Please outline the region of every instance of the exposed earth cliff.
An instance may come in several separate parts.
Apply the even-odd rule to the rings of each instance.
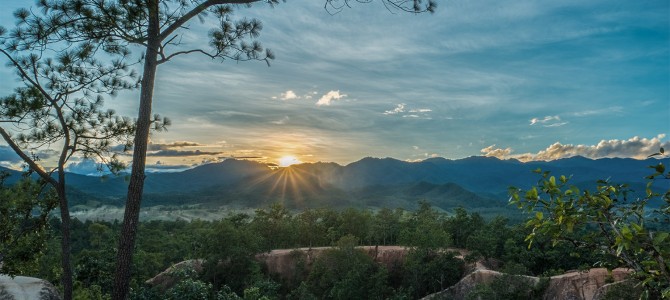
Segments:
[[[423,299],[465,299],[469,293],[481,285],[490,284],[497,279],[504,278],[516,278],[535,285],[542,281],[541,299],[589,300],[601,299],[610,284],[624,281],[631,272],[626,269],[616,269],[609,271],[604,268],[596,268],[584,271],[575,271],[543,279],[538,277],[510,275],[487,269],[481,262],[469,265],[462,279],[456,284],[441,292],[430,295]],[[292,278],[299,267],[309,270],[314,261],[331,247],[317,247],[313,248],[279,249],[256,255],[256,259],[264,265],[268,273],[282,279]],[[364,246],[359,248],[380,264],[384,265],[388,270],[403,263],[410,248],[398,246]],[[177,264],[147,281],[148,284],[158,287],[163,290],[167,289],[177,282],[171,274],[180,270],[190,269],[198,272],[202,272],[202,260],[189,260]],[[452,251],[460,253],[460,258],[467,254],[467,250],[457,249],[446,249],[446,251]]]

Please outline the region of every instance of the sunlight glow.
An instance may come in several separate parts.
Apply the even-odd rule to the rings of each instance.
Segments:
[[[296,157],[292,156],[284,156],[279,159],[279,166],[282,167],[287,167],[291,165],[300,163],[300,162]]]

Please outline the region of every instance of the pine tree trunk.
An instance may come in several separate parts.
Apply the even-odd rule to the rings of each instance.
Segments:
[[[128,298],[131,273],[132,256],[138,227],[140,208],[145,177],[146,154],[151,123],[152,100],[157,64],[157,51],[160,45],[159,37],[158,0],[147,0],[149,16],[147,46],[144,64],[143,77],[141,83],[141,89],[139,113],[136,125],[137,127],[135,135],[132,168],[129,185],[122,229],[119,241],[112,299],[117,300],[124,300]]]
[[[62,282],[64,292],[63,297],[64,300],[71,300],[73,291],[73,274],[71,264],[71,247],[70,224],[70,218],[67,198],[66,197],[64,181],[64,173],[59,171],[59,180],[57,188],[57,191],[59,199],[61,219],[61,232],[62,236],[61,245],[62,254],[61,261],[63,272],[61,278],[61,284]]]

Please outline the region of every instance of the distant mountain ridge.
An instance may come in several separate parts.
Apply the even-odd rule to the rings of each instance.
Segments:
[[[149,173],[146,180],[144,205],[205,203],[213,205],[233,204],[250,207],[257,207],[281,200],[290,207],[356,206],[363,207],[411,207],[419,200],[426,200],[441,208],[458,206],[473,207],[502,206],[509,186],[528,188],[538,181],[539,176],[531,172],[538,168],[556,175],[572,176],[571,182],[579,186],[591,186],[599,179],[609,179],[616,183],[627,183],[643,192],[646,181],[644,177],[652,172],[646,167],[659,163],[657,159],[638,160],[623,158],[608,158],[594,160],[582,157],[575,157],[550,161],[521,162],[513,159],[503,160],[491,157],[476,156],[456,160],[433,158],[418,162],[410,162],[389,158],[374,158],[368,157],[344,166],[333,163],[304,163],[274,170],[259,162],[229,159],[221,162],[202,165],[185,171],[172,173]],[[76,205],[88,197],[100,202],[122,206],[127,187],[127,180],[124,176],[103,178],[68,173],[66,181],[76,197],[72,203]],[[668,188],[668,182],[657,183],[657,188]],[[12,178],[18,178],[18,172],[12,171]]]

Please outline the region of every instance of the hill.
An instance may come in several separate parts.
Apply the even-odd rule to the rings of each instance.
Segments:
[[[554,174],[572,176],[572,183],[582,187],[592,187],[598,179],[609,179],[613,182],[626,183],[638,191],[644,191],[645,177],[651,172],[647,167],[659,162],[655,159],[642,160],[615,158],[593,160],[582,157],[575,157],[553,161],[521,162],[517,160],[502,160],[490,157],[472,157],[455,160],[433,158],[418,162],[409,162],[388,158],[374,158],[368,157],[344,166],[333,163],[309,163],[293,165],[285,168],[273,169],[259,162],[229,159],[221,162],[202,165],[182,172],[170,173],[152,173],[147,175],[143,206],[166,205],[170,206],[199,204],[208,207],[234,206],[252,208],[265,206],[274,202],[283,202],[288,208],[321,207],[394,207],[414,208],[419,200],[428,201],[435,206],[446,210],[461,206],[472,209],[498,208],[506,206],[508,186],[526,188],[537,182],[539,176],[531,171],[538,169],[550,171]],[[96,177],[67,173],[67,181],[70,185],[71,205],[108,205],[121,206],[127,189],[126,177]],[[8,183],[20,178],[20,173],[12,170]],[[656,188],[667,188],[667,183],[658,183]]]

